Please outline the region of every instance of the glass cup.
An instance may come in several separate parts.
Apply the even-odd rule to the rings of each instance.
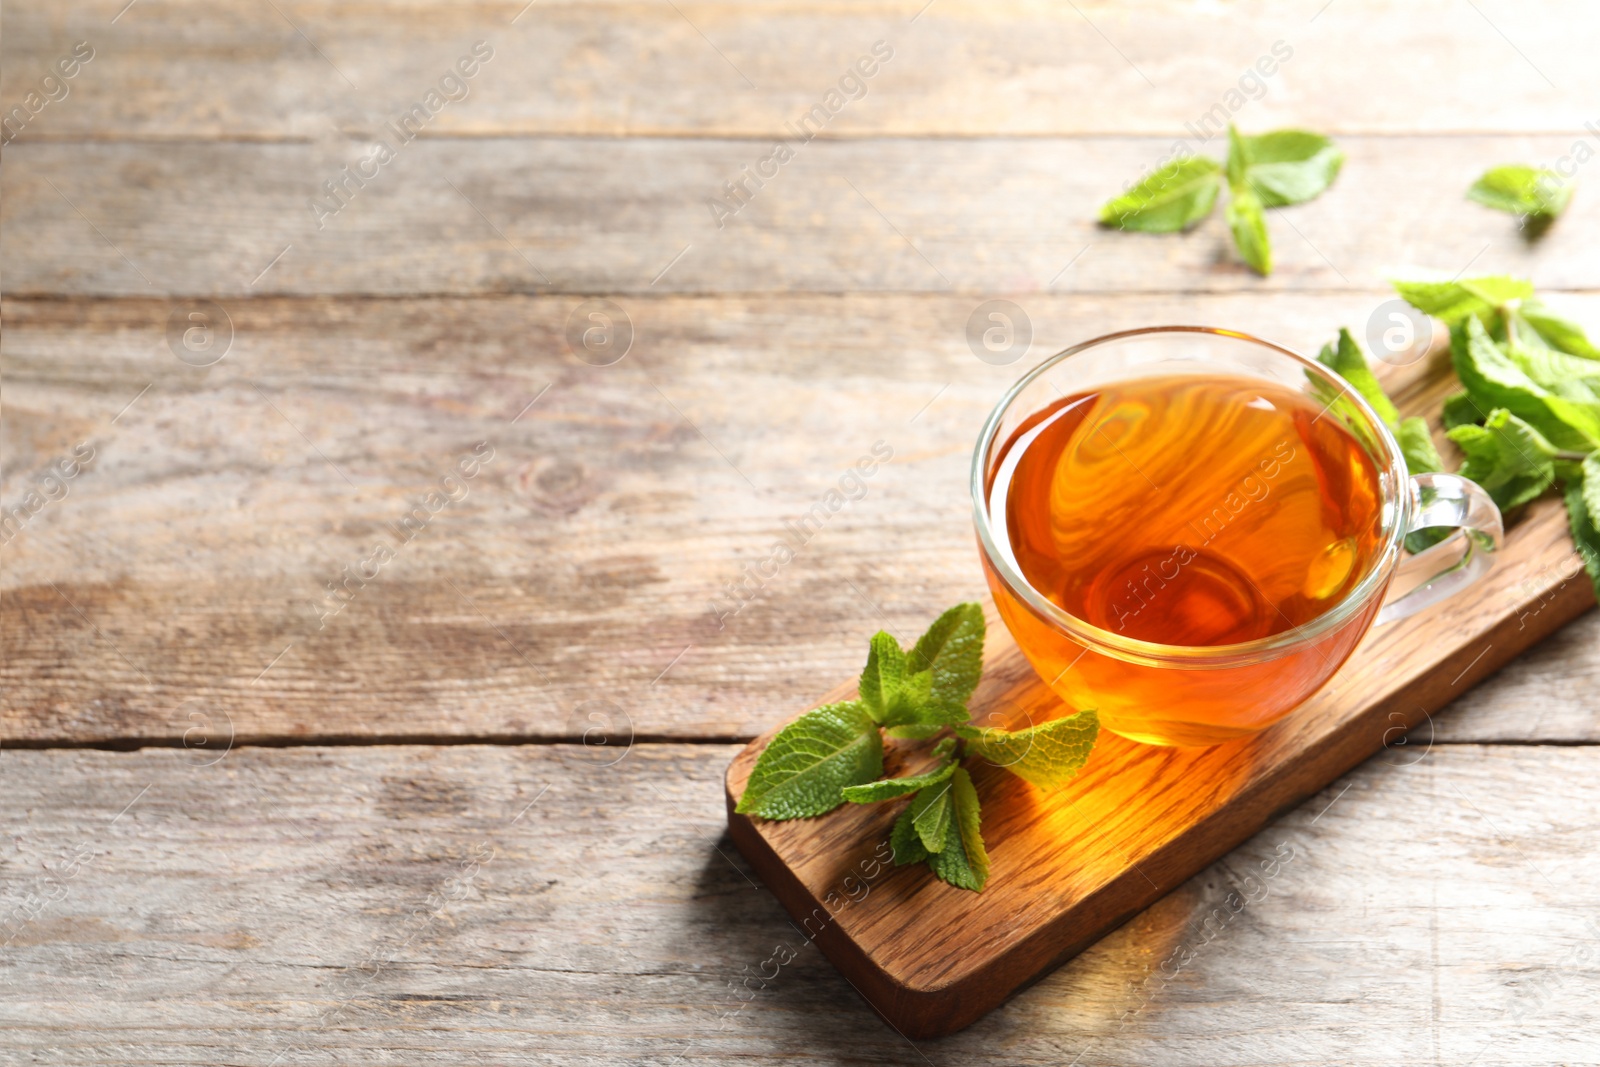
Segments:
[[[978,437],[971,473],[976,529],[986,575],[1000,616],[1040,677],[1072,709],[1096,708],[1103,726],[1132,740],[1159,745],[1208,746],[1253,734],[1278,721],[1313,694],[1342,665],[1369,627],[1406,617],[1459,591],[1486,573],[1502,543],[1502,516],[1484,489],[1456,475],[1437,473],[1410,475],[1393,435],[1357,392],[1329,369],[1288,349],[1235,331],[1175,325],[1127,331],[1094,339],[1061,352],[1026,374],[1003,396]],[[1028,584],[1003,536],[998,543],[991,515],[1006,506],[996,495],[996,474],[1031,417],[1064,398],[1130,379],[1181,375],[1259,378],[1304,393],[1341,424],[1367,453],[1379,477],[1381,530],[1365,571],[1336,604],[1297,627],[1244,643],[1208,646],[1162,645],[1102,629],[1070,614]],[[1405,535],[1434,526],[1458,528],[1448,539],[1402,562]],[[1397,572],[1418,580],[1402,595],[1384,601]]]

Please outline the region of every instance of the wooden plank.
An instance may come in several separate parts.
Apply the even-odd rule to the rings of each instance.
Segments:
[[[1406,731],[1420,725],[1431,740],[1431,717],[1464,690],[1595,604],[1594,589],[1571,544],[1565,508],[1558,499],[1538,500],[1509,532],[1492,571],[1444,604],[1369,631],[1334,677],[1292,715],[1252,738],[1206,748],[1181,749],[1142,745],[1103,731],[1091,760],[1076,778],[1053,791],[1038,790],[980,758],[966,761],[983,804],[983,835],[991,862],[991,877],[982,894],[953,888],[920,866],[915,877],[899,880],[874,909],[853,911],[838,902],[843,842],[885,840],[906,803],[851,806],[814,819],[774,822],[734,813],[757,758],[777,728],[753,742],[730,764],[726,784],[729,825],[734,841],[798,923],[818,922],[817,944],[893,1026],[912,1037],[933,1037],[961,1029],[1253,835],[1275,812],[1318,791],[1377,750],[1406,751]],[[982,680],[969,705],[974,722],[1019,730],[1071,712],[1033,669],[986,598],[989,628]],[[890,742],[889,774],[919,773],[932,766],[926,743]],[[854,676],[820,698],[819,705],[855,698]],[[1406,415],[1426,411],[1415,391],[1397,404]]]
[[[706,206],[767,149],[751,141],[684,139],[498,139],[411,143],[349,195],[337,216],[315,213],[311,199],[369,152],[357,143],[25,143],[10,146],[0,185],[8,286],[11,295],[155,295],[572,293],[962,291],[989,293],[1239,291],[1261,295],[1304,290],[1377,289],[1397,266],[1529,273],[1542,288],[1600,289],[1600,199],[1577,194],[1563,219],[1536,245],[1524,240],[1510,217],[1464,200],[1464,191],[1485,167],[1508,160],[1553,161],[1570,148],[1570,137],[1509,135],[1416,138],[1344,137],[1348,161],[1334,189],[1314,202],[1270,214],[1277,270],[1262,280],[1235,259],[1220,210],[1188,235],[1123,234],[1097,227],[1098,207],[1167,154],[1168,142],[1154,138],[837,141],[807,145],[731,218]]]
[[[0,1059],[75,1064],[354,1063],[672,1063],[947,1063],[1221,1065],[1430,1062],[1586,1063],[1600,1001],[1595,955],[1600,861],[1592,847],[1592,813],[1600,802],[1600,749],[1438,746],[1410,767],[1374,760],[1304,804],[994,1014],[956,1037],[910,1043],[883,1024],[786,918],[725,839],[718,781],[731,747],[639,745],[614,767],[588,764],[557,747],[237,749],[210,767],[182,752],[3,752],[3,814]],[[873,910],[910,872],[889,870],[873,881],[859,909]]]
[[[982,593],[965,488],[970,443],[991,406],[1024,366],[1070,343],[1113,330],[1175,319],[1232,326],[1311,351],[1344,323],[1361,329],[1382,294],[1285,295],[1265,302],[1249,294],[1023,297],[1036,337],[1028,357],[1009,367],[976,360],[963,333],[977,296],[621,297],[638,334],[633,351],[611,368],[580,363],[561,340],[577,299],[558,297],[414,300],[227,300],[234,346],[214,367],[194,368],[173,358],[163,335],[174,304],[152,301],[6,301],[3,506],[14,509],[54,462],[89,441],[97,458],[0,550],[0,733],[7,745],[181,739],[201,711],[242,740],[324,737],[379,739],[580,737],[603,710],[621,736],[748,739],[817,698],[820,679],[858,670],[866,635],[882,625],[908,639],[948,604]],[[775,576],[728,593],[877,440],[895,450],[865,490]],[[1472,739],[1571,740],[1595,736],[1581,711],[1539,716],[1497,698],[1473,712]],[[402,546],[392,528],[477,441],[492,441],[497,457],[420,536]],[[318,628],[324,585],[371,557],[379,540],[398,551],[339,614]],[[1583,642],[1567,659],[1542,664],[1542,685],[1582,694],[1600,654]],[[1384,374],[1401,397],[1431,396],[1420,364]],[[1600,297],[1560,301],[1579,320],[1600,321]]]
[[[1501,0],[1479,0],[1477,15],[1448,0],[1423,0],[1397,9],[1376,0],[1275,4],[1260,0],[1210,10],[1183,3],[1040,5],[1019,0],[858,3],[540,3],[528,10],[523,0],[472,3],[374,2],[330,7],[304,2],[145,0],[118,16],[119,4],[72,0],[17,8],[8,21],[0,99],[16,104],[78,39],[97,50],[61,102],[46,105],[23,131],[22,138],[312,138],[370,131],[419,98],[478,39],[497,49],[464,98],[441,109],[428,131],[453,136],[524,134],[770,136],[818,101],[880,39],[895,55],[827,125],[832,135],[1145,133],[1178,137],[1208,114],[1257,128],[1297,125],[1337,132],[1403,133],[1424,130],[1576,132],[1596,116],[1583,103],[1600,95],[1600,78],[1582,49],[1596,25],[1593,9],[1575,0],[1519,7]],[[1265,59],[1266,78],[1246,75]]]

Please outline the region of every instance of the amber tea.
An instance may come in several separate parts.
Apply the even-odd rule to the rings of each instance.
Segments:
[[[1030,586],[1067,613],[1111,634],[1164,646],[1235,646],[1301,627],[1335,605],[1360,581],[1384,546],[1379,472],[1367,450],[1310,396],[1259,377],[1169,376],[1131,379],[1061,400],[1028,418],[1011,437],[990,482],[991,519]],[[999,608],[1040,674],[1077,707],[1099,707],[1105,726],[1138,740],[1176,744],[1210,743],[1255,731],[1275,689],[1298,686],[1301,674],[1325,674],[1329,657],[1345,658],[1369,619],[1356,617],[1298,653],[1209,680],[1204,670],[1150,670],[1091,653],[1039,623],[990,575]],[[1176,702],[1190,707],[1189,723],[1175,728],[1165,710]]]

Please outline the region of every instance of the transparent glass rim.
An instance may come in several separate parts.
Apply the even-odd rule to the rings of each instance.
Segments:
[[[975,528],[986,560],[1012,594],[1037,615],[1080,644],[1116,658],[1158,666],[1231,666],[1275,658],[1314,642],[1366,609],[1392,576],[1409,522],[1412,499],[1408,469],[1395,438],[1364,398],[1327,367],[1284,346],[1238,331],[1210,326],[1172,325],[1147,327],[1106,334],[1062,350],[1027,372],[1000,398],[980,432],[973,455],[971,481]],[[1225,337],[1286,356],[1332,384],[1355,404],[1387,455],[1388,467],[1397,473],[1383,497],[1388,523],[1382,547],[1362,579],[1333,607],[1298,627],[1247,642],[1205,646],[1159,644],[1111,633],[1069,613],[1039,593],[996,546],[988,514],[986,460],[1005,417],[1022,392],[1049,371],[1074,356],[1109,343],[1140,336],[1185,333]]]

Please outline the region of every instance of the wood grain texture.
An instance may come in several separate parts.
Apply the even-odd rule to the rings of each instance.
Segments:
[[[77,39],[89,40],[98,51],[61,103],[46,106],[21,139],[96,138],[317,138],[370,130],[419,97],[474,40],[489,39],[497,51],[466,99],[446,107],[429,128],[438,135],[771,135],[822,97],[876,40],[893,46],[895,56],[829,124],[841,136],[1139,133],[1176,136],[1219,105],[1249,128],[1302,125],[1331,132],[1577,131],[1596,114],[1583,103],[1600,95],[1600,78],[1583,49],[1594,12],[1577,0],[1518,6],[1502,0],[1477,0],[1478,13],[1446,0],[1392,6],[1373,0],[1228,3],[1202,9],[1173,0],[1141,4],[885,0],[858,4],[573,2],[441,4],[408,0],[329,6],[305,2],[143,0],[112,23],[123,3],[74,0],[14,9],[4,44],[3,100],[15,104]],[[1265,79],[1240,81],[1279,42],[1290,57]]]
[[[196,1064],[457,1063],[856,1064],[1186,1065],[1465,1063],[1536,1065],[1591,1062],[1600,983],[1595,961],[1600,863],[1592,846],[1592,813],[1600,802],[1600,749],[1437,746],[1409,766],[1375,759],[1290,813],[973,1028],[945,1040],[908,1042],[878,1021],[856,992],[792,926],[725,837],[718,779],[733,747],[640,745],[608,769],[560,746],[237,749],[210,767],[179,752],[2,752],[0,932],[0,1058],[8,1062]],[[870,912],[916,874],[888,871],[856,907]]]
[[[1268,215],[1277,266],[1271,278],[1260,279],[1232,254],[1221,210],[1185,236],[1119,233],[1095,225],[1099,206],[1166,156],[1169,142],[1154,138],[820,141],[806,145],[733,217],[719,220],[706,205],[771,146],[744,140],[537,138],[412,142],[351,196],[338,215],[318,217],[309,207],[324,185],[369,154],[363,143],[16,143],[8,148],[0,208],[8,291],[14,296],[352,294],[634,293],[967,291],[975,294],[1236,291],[1262,295],[1308,290],[1377,290],[1397,267],[1512,272],[1531,276],[1542,289],[1599,289],[1600,198],[1577,195],[1561,221],[1535,244],[1525,240],[1510,217],[1464,200],[1465,190],[1486,167],[1509,160],[1554,161],[1570,150],[1570,136],[1341,137],[1348,160],[1330,195]]]
[[[885,842],[905,803],[849,806],[814,819],[772,822],[734,811],[769,733],[748,746],[729,767],[726,788],[730,833],[797,923],[815,922],[817,944],[895,1028],[914,1038],[944,1035],[972,1022],[1241,843],[1279,810],[1312,794],[1377,750],[1400,751],[1435,736],[1431,717],[1467,688],[1595,604],[1594,589],[1571,544],[1565,507],[1556,499],[1538,500],[1508,533],[1494,568],[1479,582],[1425,612],[1371,630],[1327,685],[1282,722],[1252,738],[1207,748],[1168,749],[1134,743],[1103,730],[1089,763],[1074,780],[1052,791],[1039,790],[979,758],[966,761],[983,804],[983,837],[991,860],[990,877],[981,894],[950,887],[920,866],[868,909],[853,910],[839,885],[859,873],[841,861],[854,842]],[[982,680],[968,705],[974,722],[1015,731],[1071,712],[1036,674],[986,598],[988,629]],[[931,765],[925,744],[894,742],[888,774],[917,773]],[[852,679],[821,697],[819,705],[856,697]],[[1425,385],[1399,400],[1402,413],[1419,412]]]
[[[11,744],[181,739],[200,710],[241,741],[291,738],[577,738],[598,709],[638,736],[747,739],[816,700],[821,681],[858,670],[866,635],[882,625],[908,639],[948,604],[982,593],[965,489],[970,442],[993,403],[1025,365],[1078,339],[1165,319],[1227,325],[1312,351],[1343,323],[1360,327],[1384,297],[1374,294],[1285,295],[1266,302],[1245,294],[1020,298],[1035,327],[1034,350],[1015,366],[995,367],[975,359],[963,332],[978,297],[662,297],[623,301],[637,326],[634,351],[610,368],[579,362],[561,339],[576,298],[225,301],[235,337],[227,357],[203,370],[180,363],[166,347],[167,301],[5,302],[6,418],[0,504],[14,508],[56,459],[88,440],[97,458],[0,550],[0,734]],[[726,592],[877,439],[896,453],[795,561],[738,601]],[[1472,740],[1590,739],[1595,728],[1579,702],[1541,716],[1497,700],[1473,714]],[[392,528],[477,441],[492,441],[496,458],[416,539],[402,546]],[[326,584],[371,557],[380,541],[397,555],[322,629],[318,614]],[[1573,641],[1568,658],[1542,660],[1538,684],[1580,694],[1600,662],[1592,642]],[[1436,363],[1383,372],[1407,404],[1435,404],[1443,389]],[[1579,319],[1600,317],[1600,301],[1586,294],[1560,303]]]

